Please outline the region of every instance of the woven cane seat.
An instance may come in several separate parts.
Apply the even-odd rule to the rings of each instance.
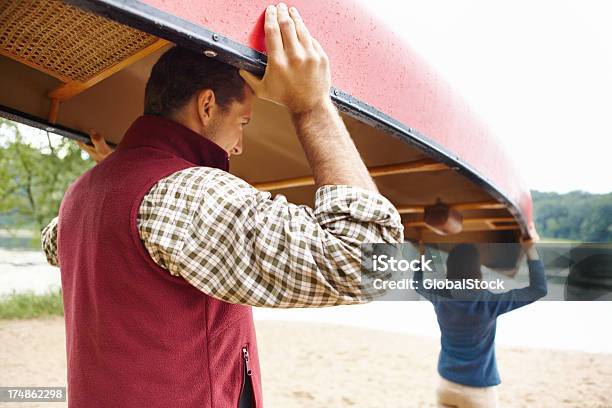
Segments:
[[[1,0],[0,5],[0,54],[26,64],[65,82],[76,81],[84,82],[142,49],[155,42],[157,38],[99,16],[86,12],[57,0]]]

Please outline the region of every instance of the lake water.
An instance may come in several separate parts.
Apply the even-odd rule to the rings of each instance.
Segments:
[[[498,345],[536,347],[540,348],[612,353],[612,301],[602,302],[547,302],[541,301],[499,317],[496,342]],[[281,320],[321,322],[420,335],[430,337],[434,342],[439,342],[439,332],[433,308],[427,301],[413,301],[409,302],[375,302],[364,305],[316,309],[300,309],[286,310],[254,308],[255,319],[264,320]],[[48,265],[43,253],[39,251],[19,251],[0,248],[0,295],[31,290],[37,293],[42,293],[62,287],[59,269]]]
[[[36,293],[41,294],[61,287],[60,269],[48,264],[42,251],[9,250],[5,248],[0,248],[0,296],[9,294],[14,291],[16,292],[33,291]]]

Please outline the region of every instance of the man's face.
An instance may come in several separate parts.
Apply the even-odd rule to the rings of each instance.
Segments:
[[[233,101],[225,110],[217,108],[211,116],[210,124],[206,128],[206,137],[221,147],[230,155],[238,155],[242,153],[242,143],[244,127],[249,123],[252,113],[252,107],[253,93],[248,86],[245,86],[245,96],[243,102]]]

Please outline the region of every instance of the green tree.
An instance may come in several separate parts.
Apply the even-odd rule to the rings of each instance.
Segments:
[[[560,238],[588,242],[612,242],[612,193],[604,194],[592,194],[581,191],[574,191],[564,194],[533,191],[532,196],[534,207],[536,227],[542,237]]]
[[[8,120],[0,119],[0,218],[2,222],[0,227],[10,232],[19,229],[28,229],[33,231],[30,246],[40,248],[40,230],[57,214],[65,191],[71,183],[94,164],[92,160],[84,158],[79,147],[72,141],[42,131],[31,130],[38,135],[28,137],[40,137],[35,145],[25,138],[23,132],[24,127]]]

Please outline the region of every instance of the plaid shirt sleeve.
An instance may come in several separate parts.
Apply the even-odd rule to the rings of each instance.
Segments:
[[[54,217],[51,221],[41,232],[41,245],[47,259],[48,263],[54,266],[59,266],[57,255],[57,225],[58,217]]]
[[[139,209],[138,224],[141,239],[154,261],[175,276],[181,276],[204,293],[224,301],[263,307],[318,307],[362,303],[373,299],[361,278],[361,243],[398,243],[403,241],[403,227],[399,214],[393,205],[380,194],[360,188],[342,185],[325,185],[316,191],[314,208],[289,203],[283,195],[272,197],[270,192],[261,192],[241,179],[221,170],[205,167],[193,167],[175,173],[159,181],[145,196]]]

